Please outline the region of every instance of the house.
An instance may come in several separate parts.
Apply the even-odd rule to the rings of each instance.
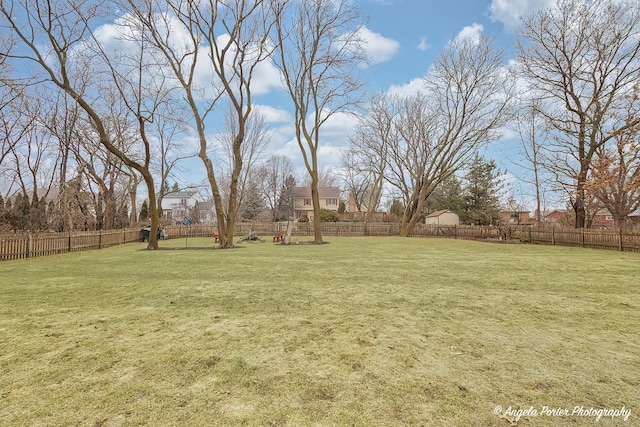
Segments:
[[[352,190],[349,194],[349,198],[346,204],[345,208],[345,212],[348,213],[357,213],[362,212],[366,213],[367,212],[367,208],[361,201],[361,205],[359,210],[358,208],[354,192]]]
[[[192,208],[195,206],[197,200],[195,191],[173,191],[164,195],[161,205],[163,213],[163,217],[174,222],[181,222],[183,219],[191,217]]]
[[[501,223],[506,224],[530,224],[530,211],[519,211],[501,211],[500,213]]]
[[[592,223],[592,227],[607,228],[612,228],[615,224],[613,217],[608,209],[603,208],[597,211],[593,218]]]
[[[293,200],[295,216],[297,219],[304,214],[311,220],[313,219],[313,207],[310,187],[294,187],[293,192]],[[338,212],[339,204],[340,191],[338,187],[318,187],[319,195],[320,208]]]
[[[216,223],[217,219],[215,211],[215,206],[213,201],[206,202],[198,202],[198,222],[200,223],[209,224]]]
[[[459,225],[460,222],[458,214],[448,209],[433,212],[425,217],[425,225]]]
[[[566,214],[566,210],[554,210],[552,211],[544,214],[543,217],[542,222],[554,224],[560,222],[560,221]]]

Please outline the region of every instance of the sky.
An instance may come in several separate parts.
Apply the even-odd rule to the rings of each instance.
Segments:
[[[433,59],[448,42],[457,36],[481,33],[494,38],[497,44],[506,51],[506,62],[514,57],[513,31],[517,28],[520,16],[548,4],[554,0],[359,0],[358,4],[367,22],[360,35],[367,41],[367,50],[371,65],[361,70],[368,94],[391,91],[409,93],[417,90]],[[285,155],[290,158],[301,176],[304,172],[302,157],[293,132],[293,118],[290,112],[290,101],[278,87],[278,73],[266,67],[262,75],[260,95],[255,97],[254,101],[270,123],[272,134],[267,154]],[[507,171],[507,180],[511,187],[509,197],[519,198],[523,204],[530,204],[529,190],[524,188],[515,176],[523,174],[518,166],[519,148],[513,132],[506,130],[504,139],[491,144],[483,154],[486,158],[494,159],[501,171]],[[319,152],[319,163],[322,168],[335,168],[339,166],[341,148],[347,147],[349,136],[358,119],[355,115],[337,114],[320,131],[322,143]],[[187,181],[198,182],[192,178],[204,175],[204,169],[195,158],[188,167]]]
[[[357,2],[365,19],[365,25],[359,30],[365,42],[370,65],[359,69],[368,94],[379,92],[391,92],[412,93],[419,89],[422,77],[426,74],[434,58],[449,41],[461,35],[485,34],[495,39],[496,43],[506,51],[506,63],[515,56],[512,40],[514,31],[518,25],[519,17],[556,0],[352,0]],[[282,89],[280,75],[273,63],[263,62],[252,86],[254,108],[264,115],[270,127],[270,141],[263,156],[265,160],[272,154],[287,156],[291,159],[300,178],[305,172],[301,152],[295,139],[291,101]],[[321,145],[319,151],[319,167],[335,169],[339,166],[341,151],[348,146],[350,135],[359,118],[355,114],[337,113],[320,129]],[[529,204],[531,197],[515,177],[521,174],[518,167],[519,147],[514,132],[505,129],[504,139],[491,144],[482,154],[487,158],[495,160],[501,171],[509,170],[505,176],[513,186],[512,196],[521,199],[522,203]],[[207,176],[201,160],[196,157],[183,162],[181,176],[174,178],[183,186],[203,183]],[[95,29],[96,38],[116,51],[126,46],[113,23],[106,23]],[[213,141],[220,129],[212,128],[207,131]],[[187,151],[196,152],[195,140],[187,143]],[[207,71],[204,67],[200,71],[205,82]]]

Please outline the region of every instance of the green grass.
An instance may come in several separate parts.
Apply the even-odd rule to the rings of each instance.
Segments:
[[[143,244],[0,264],[0,426],[153,426],[214,425],[286,426],[328,425],[385,426],[415,425],[508,426],[510,422],[494,414],[494,408],[589,407],[632,410],[629,420],[600,418],[598,425],[640,425],[640,295],[638,290],[639,254],[528,245],[507,245],[451,240],[384,238],[328,238],[331,244],[280,246],[269,242],[232,250],[180,250],[146,251]],[[595,425],[594,417],[524,417],[518,425]],[[210,245],[210,240],[191,238],[160,243],[178,248]]]

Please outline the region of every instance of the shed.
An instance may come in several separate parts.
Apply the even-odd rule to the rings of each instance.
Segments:
[[[459,225],[460,222],[458,214],[448,209],[433,212],[425,217],[425,225]]]

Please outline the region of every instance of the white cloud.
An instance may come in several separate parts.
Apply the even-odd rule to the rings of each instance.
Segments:
[[[428,44],[425,37],[423,37],[420,39],[420,43],[417,45],[417,49],[424,51],[428,50],[431,46]]]
[[[401,85],[393,85],[388,89],[387,93],[391,95],[406,96],[411,96],[417,93],[421,92],[425,92],[424,81],[422,76],[417,78],[413,79],[409,82]]]
[[[348,144],[348,138],[354,127],[356,126],[358,119],[355,115],[342,112],[338,112],[333,114],[321,128],[320,133],[321,140],[328,141],[333,145],[344,145]]]
[[[358,28],[358,35],[364,42],[367,55],[370,64],[377,64],[389,61],[393,58],[400,48],[400,43],[396,40],[387,38],[378,33],[372,31],[365,27]]]
[[[318,156],[319,164],[323,167],[335,167],[339,165],[342,154],[342,150],[346,147],[338,147],[330,145],[323,145],[318,148]]]
[[[293,121],[291,114],[287,111],[281,108],[278,108],[267,105],[259,105],[257,104],[253,106],[255,111],[263,116],[268,123],[289,123]]]
[[[483,25],[474,23],[472,25],[464,27],[460,32],[453,40],[462,40],[466,39],[479,40],[482,33],[484,29]]]
[[[334,168],[339,166],[342,150],[349,146],[349,137],[355,125],[357,124],[358,118],[354,115],[342,112],[339,112],[332,115],[323,125],[320,130],[320,145],[317,153],[319,166],[323,168],[330,167]],[[288,124],[275,129],[275,140],[272,140],[273,154],[279,155],[283,155],[291,159],[296,169],[300,175],[306,175],[306,172],[300,148],[294,136],[294,128],[293,124]]]
[[[257,66],[251,81],[251,88],[253,95],[260,95],[268,93],[273,89],[278,89],[282,88],[282,81],[280,72],[271,60],[265,60]]]
[[[489,8],[489,13],[492,20],[502,22],[507,29],[514,30],[519,26],[521,17],[522,17],[540,8],[549,6],[555,4],[557,0],[493,0]]]

